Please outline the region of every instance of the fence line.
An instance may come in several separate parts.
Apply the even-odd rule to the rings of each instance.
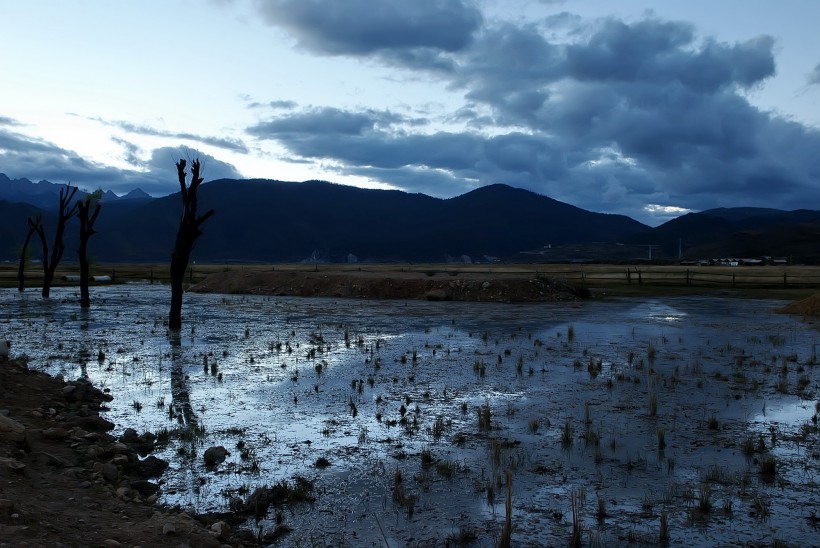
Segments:
[[[804,287],[820,286],[820,268],[798,267],[730,267],[733,271],[726,271],[724,267],[699,267],[695,268],[598,266],[574,269],[550,268],[546,265],[521,265],[516,267],[471,265],[355,265],[312,264],[308,265],[192,265],[186,274],[186,282],[195,283],[216,272],[231,270],[254,272],[266,271],[335,273],[339,274],[361,272],[377,273],[387,277],[401,273],[415,273],[430,276],[489,275],[493,276],[520,275],[563,279],[568,282],[587,286],[602,285],[637,285],[715,287]],[[111,276],[114,282],[145,281],[151,283],[169,283],[168,267],[164,265],[100,267],[96,269],[98,274]],[[17,269],[0,268],[0,286],[8,287],[17,286]],[[42,282],[41,270],[29,268],[26,273],[26,286],[33,287]],[[76,269],[71,264],[57,273],[56,280],[59,286],[62,276],[76,276]]]

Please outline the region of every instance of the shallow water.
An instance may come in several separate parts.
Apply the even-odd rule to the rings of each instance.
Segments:
[[[56,288],[48,301],[33,292],[0,291],[0,334],[14,340],[13,351],[29,355],[30,366],[71,379],[84,376],[116,396],[106,417],[124,429],[174,432],[157,454],[172,463],[163,481],[161,501],[204,511],[225,511],[231,496],[244,497],[256,487],[302,476],[314,482],[316,502],[287,509],[281,518],[294,529],[285,542],[308,544],[395,545],[434,543],[474,535],[478,545],[495,545],[505,521],[506,470],[511,472],[513,543],[561,546],[571,534],[570,495],[578,494],[584,542],[602,545],[657,542],[661,512],[667,513],[671,540],[699,545],[783,541],[805,546],[817,542],[812,524],[820,459],[813,418],[820,368],[811,364],[817,335],[810,326],[771,311],[782,303],[702,296],[523,305],[340,300],[185,294],[183,331],[171,338],[165,326],[170,289],[149,284],[93,288],[91,311],[80,311],[76,290]],[[232,453],[216,470],[204,467],[201,455],[207,447],[222,444]],[[770,454],[778,460],[775,477],[761,476],[758,462]],[[765,451],[744,455],[745,440],[763,441]],[[489,429],[479,425],[479,410],[486,405],[490,413]],[[252,530],[274,528],[272,519],[248,524]],[[697,507],[703,490],[711,492],[711,507]],[[320,456],[331,462],[327,469],[314,466]],[[598,498],[604,500],[605,515],[598,519]],[[659,429],[667,446],[658,450]]]

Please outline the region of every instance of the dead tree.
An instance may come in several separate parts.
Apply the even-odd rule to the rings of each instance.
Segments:
[[[18,268],[18,291],[24,291],[25,285],[25,267],[29,244],[32,237],[37,230],[38,225],[42,230],[42,215],[36,215],[38,216],[35,218],[28,217],[28,223],[29,229],[22,247],[20,257]]]
[[[181,314],[184,276],[189,263],[192,249],[196,241],[202,233],[201,227],[204,222],[216,212],[212,209],[201,215],[197,216],[197,190],[203,179],[200,175],[200,163],[198,159],[193,160],[190,186],[186,184],[186,162],[183,158],[176,164],[181,192],[183,210],[171,258],[170,274],[172,291],[169,318],[169,329],[181,329]]]
[[[90,308],[89,281],[90,274],[87,253],[87,246],[89,238],[96,233],[93,227],[101,208],[99,201],[101,194],[99,191],[91,195],[87,195],[86,198],[77,202],[78,216],[80,223],[80,239],[79,252],[81,300],[81,308]]]
[[[43,249],[43,277],[42,296],[46,298],[50,297],[50,289],[56,269],[64,253],[64,246],[63,237],[66,223],[77,213],[78,207],[76,203],[71,207],[72,200],[78,189],[69,185],[60,190],[58,217],[50,257],[43,224],[34,228],[40,238]]]

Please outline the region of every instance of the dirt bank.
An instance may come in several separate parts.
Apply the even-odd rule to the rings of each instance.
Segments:
[[[789,304],[777,310],[778,312],[788,314],[800,315],[808,317],[820,317],[820,293],[818,293],[801,300]]]
[[[168,464],[154,457],[143,458],[152,445],[152,437],[128,431],[119,441],[106,433],[115,426],[100,416],[97,411],[111,398],[86,382],[65,382],[42,373],[29,370],[24,361],[10,361],[0,358],[0,510],[0,546],[207,546],[243,545],[243,540],[232,536],[229,526],[196,519],[182,511],[155,507],[158,477]]]
[[[548,302],[574,300],[588,295],[588,291],[557,279],[542,277],[536,277],[531,274],[493,274],[446,272],[392,272],[388,273],[360,271],[348,272],[299,272],[230,270],[209,275],[205,280],[189,289],[195,292],[273,295],[280,296],[391,299],[491,302]]]

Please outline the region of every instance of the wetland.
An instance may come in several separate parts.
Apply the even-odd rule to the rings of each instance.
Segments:
[[[306,494],[286,505],[274,504],[238,525],[260,538],[288,545],[496,545],[508,539],[515,545],[651,545],[666,541],[706,545],[816,545],[817,480],[819,470],[816,329],[799,318],[775,313],[784,301],[707,294],[519,304],[311,298],[190,293],[185,295],[182,332],[170,334],[166,328],[168,288],[160,285],[126,284],[94,288],[92,309],[81,312],[75,287],[54,288],[51,300],[9,289],[0,291],[0,334],[14,341],[13,354],[27,356],[28,367],[71,381],[84,378],[113,397],[102,416],[114,423],[117,437],[129,428],[157,436],[152,454],[170,463],[161,479],[157,503],[198,513],[225,515],[259,491],[281,486]],[[225,447],[224,461],[205,464],[207,449]]]

